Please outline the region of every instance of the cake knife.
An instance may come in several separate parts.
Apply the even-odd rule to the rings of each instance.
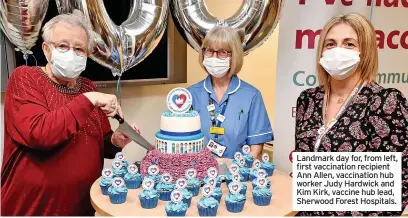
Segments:
[[[142,136],[139,134],[126,122],[124,120],[119,114],[115,114],[114,118],[119,121],[119,126],[117,129],[124,133],[125,135],[134,141],[141,146],[149,151],[154,149],[154,146],[150,143]]]

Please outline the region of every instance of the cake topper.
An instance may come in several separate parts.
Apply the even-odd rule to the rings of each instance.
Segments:
[[[142,187],[146,190],[150,190],[154,188],[154,184],[155,184],[153,180],[149,178],[145,178],[142,183]]]
[[[153,165],[149,166],[148,170],[148,174],[151,175],[158,175],[160,170],[159,171],[159,167],[156,165]]]
[[[204,197],[209,197],[211,196],[213,187],[209,185],[207,185],[203,186],[203,188],[202,193]]]
[[[171,183],[173,179],[171,175],[167,173],[164,173],[161,177],[161,181],[164,183]]]
[[[228,186],[229,189],[231,194],[239,194],[239,193],[242,188],[241,184],[238,182],[231,182]]]
[[[125,180],[124,182],[123,178],[119,177],[115,177],[112,181],[112,186],[116,188],[119,188],[125,185]]]
[[[216,185],[216,180],[213,176],[211,179],[210,177],[207,181],[207,183],[213,187],[217,186]]]
[[[113,171],[109,168],[106,168],[102,170],[102,176],[105,178],[112,178],[114,174],[113,175]]]
[[[182,201],[183,197],[183,196],[182,192],[178,190],[175,190],[171,192],[171,201],[177,203]]]
[[[193,168],[189,168],[191,169],[187,169],[185,173],[185,175],[187,179],[191,179],[195,178],[197,174],[197,170]]]
[[[130,174],[134,174],[138,173],[138,167],[134,164],[132,164],[128,166],[127,169]]]
[[[259,162],[261,161],[257,159],[253,161],[255,162],[252,164],[254,164],[254,168],[256,169],[260,169],[261,162]]]
[[[262,156],[262,161],[265,162],[269,162],[269,155],[266,153],[265,152]]]
[[[167,101],[167,106],[170,111],[176,114],[180,114],[189,111],[192,105],[192,95],[187,89],[179,87],[171,90],[167,96],[166,103]]]
[[[238,160],[238,163],[240,167],[244,167],[245,165],[245,160],[246,159],[242,158]]]
[[[196,163],[195,161],[192,161],[190,165],[193,167],[197,164]]]
[[[216,168],[214,167],[210,167],[207,171],[207,173],[208,177],[212,178],[217,177],[218,173]]]
[[[234,159],[237,161],[241,159],[242,157],[242,153],[238,151],[234,154]]]
[[[121,152],[117,152],[115,155],[115,159],[118,160],[119,160],[123,161],[125,158],[124,154]]]
[[[184,189],[187,185],[187,180],[184,178],[180,178],[176,180],[176,188],[179,189]]]
[[[112,162],[112,167],[115,169],[120,169],[124,166],[123,165],[122,161],[118,160],[116,160]]]
[[[256,181],[257,186],[262,187],[260,188],[265,188],[267,185],[267,179],[265,178],[257,178]]]
[[[250,146],[248,145],[244,145],[242,149],[243,153],[246,154],[250,154]]]
[[[240,174],[234,174],[232,177],[232,181],[239,182],[240,182],[241,178]]]
[[[237,174],[239,171],[239,166],[236,164],[231,164],[229,167],[229,172],[232,174]]]
[[[259,169],[257,173],[257,178],[265,178],[267,174],[265,170],[263,169]]]

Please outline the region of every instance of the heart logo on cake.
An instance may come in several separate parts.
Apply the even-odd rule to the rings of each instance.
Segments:
[[[257,174],[257,177],[260,178],[265,178],[266,176],[266,171],[262,169],[260,169]]]
[[[159,172],[159,167],[156,165],[151,165],[148,169],[148,173],[151,175],[157,175]]]
[[[214,187],[216,184],[216,179],[215,178],[212,178],[208,179],[208,184],[209,184]]]
[[[235,174],[236,175],[233,175],[232,179],[234,180],[232,181],[239,182],[240,182],[240,175],[239,174]]]
[[[240,153],[239,151],[235,153],[234,156],[235,160],[237,160],[237,161],[241,159],[242,157],[241,151]]]
[[[240,183],[236,182],[231,182],[228,186],[229,189],[232,194],[238,194],[240,192],[241,188],[242,188]]]
[[[259,169],[260,167],[261,162],[257,159],[254,161],[254,165],[255,169]]]
[[[176,185],[178,189],[184,189],[187,185],[187,180],[184,178],[179,178],[178,180],[177,178]]]
[[[262,188],[267,186],[267,179],[265,178],[257,178],[257,184],[259,187],[263,187]]]
[[[120,160],[124,160],[124,154],[122,152],[118,152],[117,154],[116,152],[115,159]]]
[[[197,173],[197,171],[193,168],[186,170],[186,177],[190,179],[195,178]]]
[[[243,153],[245,154],[249,154],[250,152],[250,146],[248,145],[244,145],[243,148]]]
[[[143,180],[142,187],[146,190],[150,190],[154,188],[154,181],[152,180],[153,179],[147,178]]]
[[[212,186],[208,185],[205,185],[203,188],[203,189],[202,193],[203,191],[203,196],[208,197],[210,197],[212,192]]]
[[[269,155],[266,153],[265,152],[262,156],[263,163],[264,162],[269,162]]]
[[[113,186],[117,188],[122,187],[124,185],[124,181],[123,179],[119,177],[115,177],[112,182],[112,186]]]
[[[171,183],[172,179],[172,176],[170,174],[166,173],[162,175],[161,179],[163,183]]]
[[[136,174],[138,171],[138,167],[134,164],[132,164],[128,166],[128,172],[131,174]]]
[[[113,175],[113,173],[111,169],[107,168],[105,168],[104,170],[103,168],[102,175],[104,178],[111,178]]]
[[[238,165],[234,164],[231,164],[229,168],[231,174],[235,174],[238,173],[239,168]]]
[[[180,109],[183,106],[186,101],[187,98],[185,94],[179,94],[181,95],[174,94],[176,95],[173,95],[172,99],[173,103],[177,105]]]
[[[208,176],[211,177],[216,177],[218,173],[217,172],[216,168],[214,167],[212,167],[208,169],[207,172]]]
[[[113,163],[113,167],[116,169],[118,169],[122,168],[122,161],[118,160],[115,160]]]
[[[173,203],[174,202],[180,202],[182,200],[183,196],[182,192],[178,190],[173,190],[175,191],[172,191],[170,196]]]

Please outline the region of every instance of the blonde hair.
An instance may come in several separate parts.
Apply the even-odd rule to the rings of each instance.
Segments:
[[[199,57],[199,62],[202,68],[206,70],[202,63],[204,58],[203,49],[206,48],[211,48],[215,50],[223,49],[231,52],[230,68],[229,72],[229,76],[236,75],[241,69],[243,64],[244,54],[242,45],[244,37],[244,29],[237,30],[230,27],[222,26],[216,26],[209,31],[206,35],[203,41]]]
[[[376,35],[375,30],[373,26],[370,21],[366,19],[363,15],[356,13],[351,13],[349,14],[336,16],[330,19],[323,28],[320,36],[316,58],[316,63],[318,76],[320,85],[323,85],[326,90],[328,87],[328,83],[329,75],[325,70],[319,63],[327,34],[333,27],[339,24],[345,23],[352,27],[357,34],[358,42],[360,53],[360,62],[356,70],[358,72],[360,72],[360,79],[365,82],[374,82],[378,71],[378,55]]]

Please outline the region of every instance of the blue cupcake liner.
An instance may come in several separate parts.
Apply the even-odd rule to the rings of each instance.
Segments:
[[[216,183],[216,187],[219,187],[217,188],[221,187],[222,181],[220,181]]]
[[[127,193],[128,192],[122,192],[124,193],[113,194],[109,193],[110,202],[113,204],[121,204],[125,202],[126,201]]]
[[[252,167],[254,160],[250,161],[246,159],[245,162],[245,167],[249,168],[253,168]]]
[[[216,207],[212,208],[208,207],[210,208],[204,208],[199,205],[197,205],[198,210],[199,214],[199,216],[216,216],[218,208],[218,204]]]
[[[271,198],[273,196],[269,195],[271,196],[264,196],[258,195],[260,196],[254,195],[253,196],[253,197],[255,205],[260,206],[268,206],[270,204]]]
[[[147,199],[148,198],[143,198],[139,197],[141,205],[142,208],[147,209],[152,209],[157,207],[158,203],[159,197]]]
[[[240,194],[245,195],[246,195],[247,190],[247,186],[243,187],[242,188],[240,191]]]
[[[109,195],[108,190],[110,186],[104,186],[100,185],[101,190],[103,195]]]
[[[233,202],[227,202],[226,200],[226,206],[228,211],[233,213],[237,213],[242,212],[244,206],[246,201],[241,202],[237,202],[231,203]]]
[[[272,176],[273,174],[274,168],[267,168],[269,169],[265,168],[261,168],[265,170],[268,175],[268,177]]]
[[[191,192],[193,195],[193,197],[198,196],[200,188],[199,186],[195,186],[193,187],[189,186],[188,188],[187,186],[187,190]]]
[[[223,195],[211,195],[211,197],[212,197],[218,201],[220,203],[222,196]]]
[[[171,192],[173,191],[162,190],[164,191],[159,191],[160,195],[159,194],[159,199],[163,201],[170,201],[171,199]]]
[[[125,171],[124,173],[116,174],[115,172],[115,177],[119,177],[124,178],[124,177],[126,173]]]
[[[249,180],[249,173],[242,173],[240,174],[243,180],[241,181],[244,182],[245,182]]]
[[[256,184],[252,183],[253,190],[254,189],[258,186]],[[271,185],[271,183],[268,183],[266,187],[266,188],[270,189]]]
[[[167,216],[171,216],[182,217],[186,215],[186,211],[188,210],[176,211],[167,211],[166,209],[166,212]]]
[[[231,181],[232,183],[232,179],[226,179],[226,182],[227,188],[230,183]]]
[[[137,179],[138,180],[125,180],[125,183],[128,189],[136,189],[140,188],[141,184],[141,180]]]
[[[187,204],[188,208],[189,208],[191,204],[192,198],[186,199],[188,198],[183,198],[183,200],[182,201]]]
[[[249,177],[249,179],[251,182],[257,178],[257,176],[252,174],[250,174]]]

